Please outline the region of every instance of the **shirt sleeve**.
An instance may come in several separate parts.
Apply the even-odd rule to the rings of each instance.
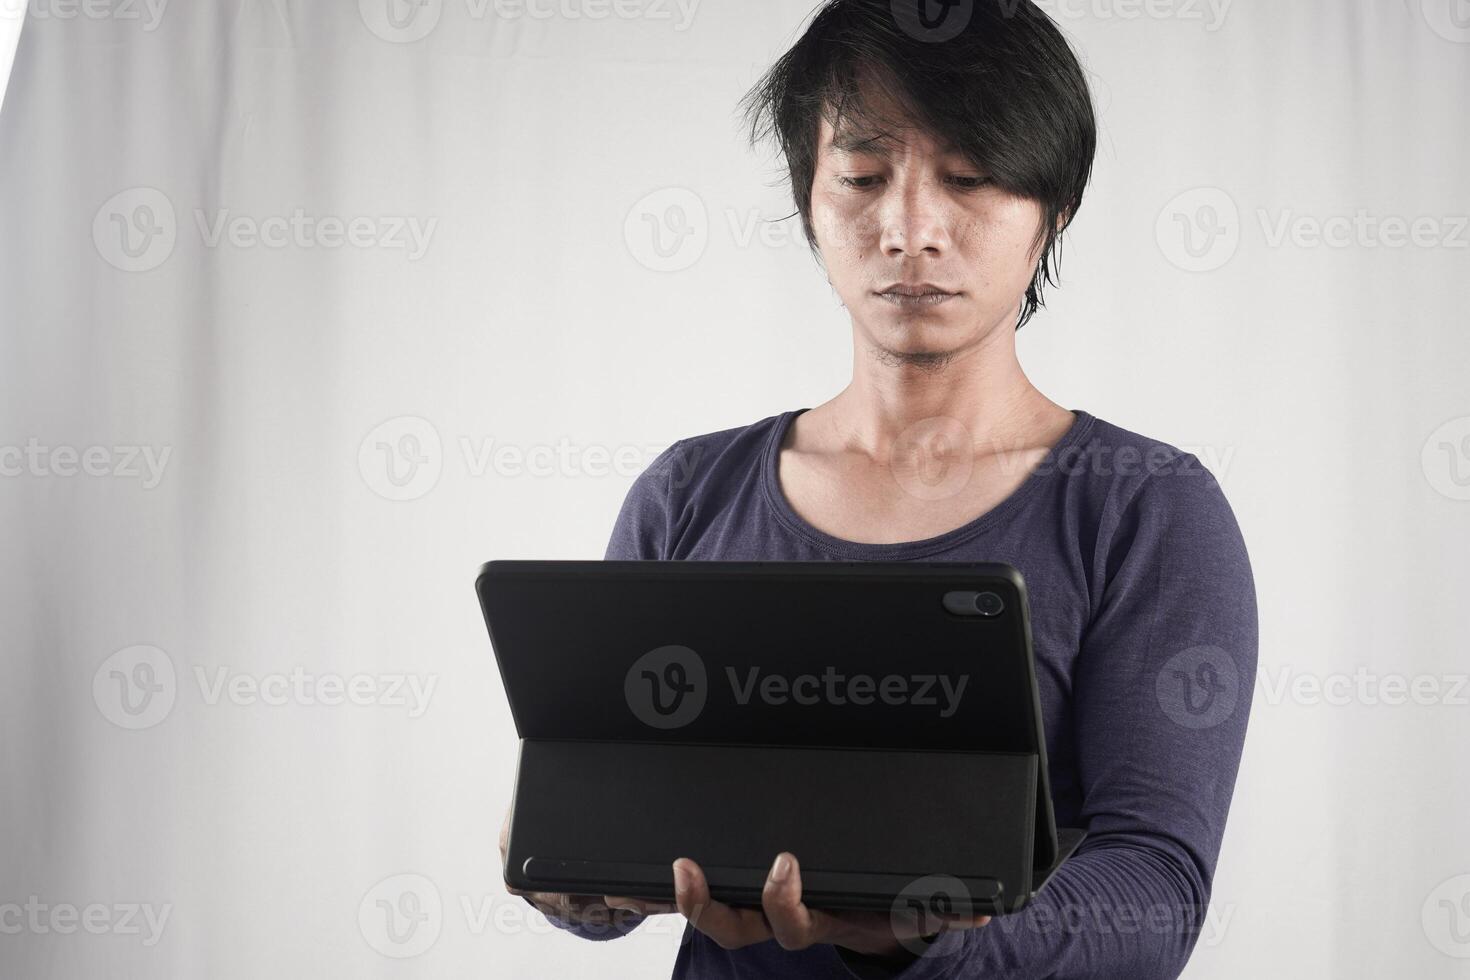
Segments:
[[[1237,520],[1214,477],[1192,454],[1182,453],[1167,472],[1150,473],[1118,514],[1095,554],[1103,585],[1075,662],[1073,684],[1076,748],[1083,800],[1080,821],[1090,834],[1026,908],[973,930],[944,933],[922,956],[890,975],[907,979],[1125,978],[1141,980],[1178,977],[1192,952],[1207,911],[1215,868],[1242,752],[1257,667],[1258,619],[1252,571]]]
[[[682,440],[663,450],[635,480],[625,496],[604,554],[604,560],[659,560],[665,557],[670,523],[669,489]],[[622,910],[615,910],[609,921],[589,923],[571,923],[553,916],[545,916],[551,924],[581,938],[598,941],[619,938],[634,930],[647,917]]]
[[[661,560],[667,556],[672,522],[670,491],[676,473],[685,457],[681,450],[684,440],[679,440],[661,452],[635,480],[622,504],[604,554],[604,560]]]
[[[647,917],[638,913],[621,909],[609,909],[610,915],[599,916],[593,921],[572,923],[555,916],[542,913],[550,924],[577,937],[594,941],[604,941],[624,937],[638,927]],[[521,896],[533,908],[537,908],[529,899]]]

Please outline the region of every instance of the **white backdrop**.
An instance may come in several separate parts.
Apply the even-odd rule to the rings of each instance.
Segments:
[[[0,950],[3,977],[643,977],[667,975],[683,921],[667,917],[609,945],[562,936],[500,889],[496,840],[512,774],[514,735],[471,587],[477,564],[494,557],[599,558],[631,477],[670,441],[826,400],[844,384],[851,358],[848,322],[802,242],[790,208],[772,156],[744,148],[734,103],[804,25],[811,2],[440,2],[33,0],[0,121]],[[1243,527],[1259,587],[1262,646],[1251,728],[1206,927],[1186,977],[1470,977],[1470,729],[1465,596],[1470,586],[1470,179],[1470,6],[1463,0],[1075,0],[1044,5],[1074,38],[1094,83],[1102,130],[1096,177],[1065,252],[1062,286],[1019,337],[1023,365],[1051,398],[1198,453],[1221,481]],[[390,932],[382,906],[419,898],[418,929]]]

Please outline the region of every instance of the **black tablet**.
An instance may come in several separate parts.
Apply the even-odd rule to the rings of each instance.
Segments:
[[[475,584],[521,744],[504,874],[509,885],[526,890],[673,900],[672,862],[683,855],[702,865],[716,901],[756,906],[775,854],[789,850],[801,861],[804,902],[815,909],[928,909],[998,915],[1023,908],[1086,834],[1054,826],[1025,587],[1017,569],[1000,563],[783,561],[504,561],[484,564]]]

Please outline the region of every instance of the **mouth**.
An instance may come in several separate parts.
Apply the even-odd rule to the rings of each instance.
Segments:
[[[918,309],[936,307],[956,298],[960,294],[936,290],[915,291],[901,290],[890,290],[874,294],[884,301],[903,309]]]

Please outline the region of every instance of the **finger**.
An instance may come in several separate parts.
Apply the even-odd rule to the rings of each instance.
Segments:
[[[608,912],[598,897],[577,895],[566,893],[533,893],[532,900],[550,908],[556,917],[568,921],[589,917],[600,917]]]
[[[570,920],[573,916],[573,907],[570,895],[559,893],[538,893],[532,893],[531,899],[545,914],[552,915],[563,920]]]
[[[526,896],[538,910],[547,916],[567,922],[582,922],[601,923],[606,921],[613,915],[601,896],[577,895],[561,893],[544,893],[536,892]]]
[[[603,900],[609,907],[637,912],[644,915],[672,913],[679,911],[677,905],[670,903],[658,902],[619,896],[603,896]]]
[[[506,861],[508,856],[508,848],[511,820],[511,813],[508,808],[505,815],[500,832],[499,839],[499,849],[503,865]]]
[[[942,916],[942,923],[945,930],[965,929],[982,927],[990,922],[993,917],[989,915],[952,913]]]
[[[824,923],[819,916],[803,904],[799,864],[794,855],[783,851],[774,861],[762,892],[762,906],[774,937],[784,950],[804,949],[822,940],[821,932]]]
[[[697,864],[686,858],[679,858],[673,864],[677,908],[696,929],[709,936],[723,949],[733,950],[770,938],[770,932],[758,911],[732,908],[711,898],[706,878]]]

